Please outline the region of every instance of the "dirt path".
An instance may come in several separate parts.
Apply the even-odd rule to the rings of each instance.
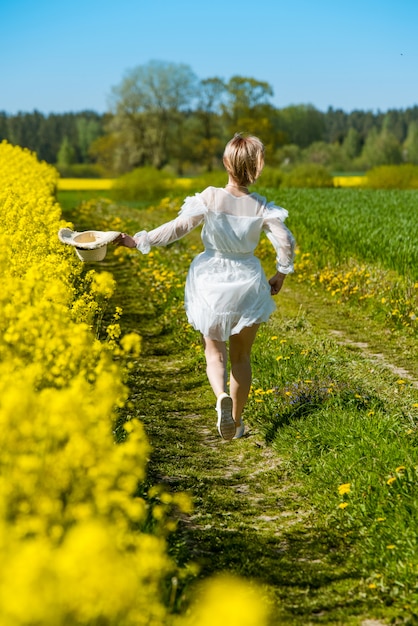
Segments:
[[[372,362],[378,364],[391,371],[395,376],[404,379],[414,387],[418,389],[418,380],[413,376],[412,372],[389,361],[387,357],[382,352],[376,353],[370,350],[370,345],[366,342],[355,341],[346,336],[342,330],[331,329],[329,334],[335,337],[338,344],[360,350],[363,356]]]
[[[339,621],[340,605],[346,608],[354,574],[352,567],[342,558],[343,550],[338,539],[327,530],[311,523],[311,514],[299,493],[298,487],[287,474],[280,457],[264,443],[253,427],[241,441],[224,442],[218,437],[212,396],[203,377],[192,390],[189,386],[189,377],[181,359],[161,356],[143,359],[141,369],[130,381],[131,395],[153,447],[149,465],[149,484],[160,483],[171,491],[186,491],[194,502],[193,514],[182,517],[178,530],[171,539],[171,552],[180,564],[195,562],[200,566],[200,576],[205,577],[219,571],[227,571],[258,581],[273,608],[274,624],[307,625],[317,623],[318,619],[333,624],[360,624],[360,621]],[[169,385],[161,375],[162,371],[170,371]],[[332,598],[331,603],[325,602],[325,597]]]

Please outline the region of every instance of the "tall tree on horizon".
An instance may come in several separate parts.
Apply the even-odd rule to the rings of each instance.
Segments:
[[[147,164],[161,169],[170,159],[170,148],[168,141],[170,127],[181,125],[183,118],[179,113],[183,113],[190,109],[196,94],[197,78],[188,65],[158,61],[151,61],[147,64],[138,66],[127,72],[121,83],[112,89],[111,106],[113,114],[110,129],[125,147],[125,157],[130,167]]]

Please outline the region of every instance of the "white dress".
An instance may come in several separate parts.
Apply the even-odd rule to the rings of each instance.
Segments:
[[[295,242],[293,236],[284,223],[288,214],[286,210],[266,201],[264,197],[254,193],[237,197],[229,193],[223,188],[208,187],[202,193],[186,198],[178,216],[173,220],[149,232],[142,231],[134,235],[138,250],[145,254],[149,252],[152,246],[163,246],[179,239],[203,222],[201,235],[205,250],[192,261],[187,277],[185,292],[185,308],[189,322],[205,336],[218,341],[226,341],[231,335],[239,333],[244,327],[267,321],[276,306],[270,294],[270,287],[259,260],[253,254],[263,230],[276,250],[277,270],[285,274],[292,272]]]

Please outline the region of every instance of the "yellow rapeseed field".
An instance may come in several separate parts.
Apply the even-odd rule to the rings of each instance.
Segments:
[[[100,191],[109,190],[112,188],[114,180],[112,179],[96,179],[74,178],[60,178],[57,182],[57,186],[58,190],[63,191]]]
[[[337,176],[333,177],[334,187],[360,187],[365,185],[368,179],[364,176]]]
[[[170,566],[163,539],[132,531],[132,525],[142,521],[146,513],[145,503],[132,495],[139,480],[143,480],[149,447],[139,422],[130,422],[130,433],[123,445],[115,445],[112,436],[112,419],[115,408],[125,397],[120,372],[112,360],[111,348],[96,339],[92,330],[101,299],[112,293],[113,277],[91,271],[81,282],[80,265],[72,250],[67,250],[57,239],[61,211],[53,196],[58,176],[53,168],[39,162],[27,151],[2,143],[0,147],[0,268],[1,273],[0,394],[1,451],[0,464],[0,623],[9,625],[34,624],[90,624],[104,621],[108,624],[159,624],[165,611],[159,598],[159,583]]]
[[[94,179],[72,178],[59,178],[57,184],[58,191],[88,191],[92,190],[103,191],[112,189],[114,179]],[[337,176],[333,179],[335,187],[356,187],[363,186],[366,182],[366,178],[363,176]],[[192,179],[186,178],[179,178],[176,182],[177,188],[187,190],[191,186]]]

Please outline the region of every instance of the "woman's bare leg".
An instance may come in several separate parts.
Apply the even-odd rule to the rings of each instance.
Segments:
[[[203,342],[207,366],[206,369],[208,379],[216,397],[218,397],[221,393],[226,392],[227,386],[227,365],[228,359],[226,346],[226,342],[224,342],[213,340],[207,337],[203,337]]]
[[[252,326],[244,328],[240,333],[230,337],[229,344],[229,355],[231,364],[230,385],[230,392],[233,402],[233,416],[237,427],[241,422],[241,415],[248,398],[252,380],[251,359],[251,350],[260,324],[256,324]]]

